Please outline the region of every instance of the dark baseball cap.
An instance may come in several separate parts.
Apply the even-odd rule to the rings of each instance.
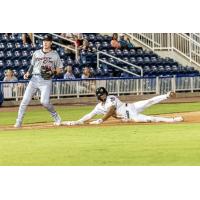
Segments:
[[[46,35],[43,37],[43,41],[52,41],[52,36],[48,34],[49,35]]]

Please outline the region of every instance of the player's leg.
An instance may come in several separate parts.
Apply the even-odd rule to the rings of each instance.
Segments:
[[[167,117],[151,116],[147,116],[142,114],[138,114],[133,120],[136,122],[165,122],[170,123],[179,122],[183,121],[183,117],[180,116],[176,117]]]
[[[19,107],[17,121],[16,119],[16,124],[14,125],[16,128],[21,126],[24,116],[26,109],[31,100],[34,93],[36,92],[37,88],[35,82],[32,80],[31,80],[28,85],[26,89],[21,103]]]
[[[165,100],[169,98],[174,96],[176,94],[173,92],[169,92],[166,94],[157,96],[150,99],[137,102],[132,104],[133,108],[134,109],[139,113],[144,111],[147,108],[152,106],[153,105],[160,103],[160,102]]]
[[[50,80],[43,80],[39,83],[41,84],[38,86],[41,92],[41,104],[49,111],[55,122],[54,124],[56,125],[60,125],[61,123],[61,119],[60,117],[55,110],[54,106],[50,103],[50,97],[52,86],[52,81]]]

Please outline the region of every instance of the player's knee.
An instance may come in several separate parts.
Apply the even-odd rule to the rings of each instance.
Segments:
[[[45,107],[48,107],[49,105],[49,101],[41,100],[41,104]]]

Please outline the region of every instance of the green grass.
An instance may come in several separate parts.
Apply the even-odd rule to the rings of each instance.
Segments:
[[[41,166],[68,165],[83,166],[88,165],[113,166],[133,166],[144,165],[150,166],[155,165],[160,166],[167,165],[200,165],[200,123],[188,124],[167,124],[145,125],[138,125],[134,126],[129,124],[121,126],[95,126],[87,127],[65,128],[45,129],[37,130],[19,130],[5,131],[0,133],[0,165],[9,165]],[[178,112],[193,111],[200,111],[200,103],[184,103],[182,104],[162,104],[154,106],[145,112],[147,114],[154,114]],[[84,105],[83,107],[58,107],[57,109],[64,120],[75,120],[93,108]],[[48,122],[52,120],[44,109],[36,109],[26,113],[25,123],[42,122]],[[16,116],[15,112],[4,113],[0,111],[0,125],[13,124]]]

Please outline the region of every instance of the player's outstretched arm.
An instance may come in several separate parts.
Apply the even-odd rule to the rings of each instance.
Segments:
[[[94,110],[93,111],[88,114],[87,114],[80,119],[76,121],[66,121],[62,122],[62,125],[72,126],[77,125],[81,125],[85,123],[87,121],[93,118],[96,114]]]
[[[102,118],[89,123],[90,124],[100,124],[107,120],[108,119],[115,114],[116,109],[115,106],[111,106],[109,110]]]

